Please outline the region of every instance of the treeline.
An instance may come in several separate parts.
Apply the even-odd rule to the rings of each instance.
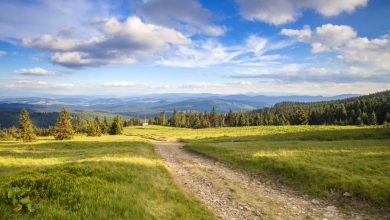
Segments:
[[[149,123],[167,126],[191,128],[225,127],[250,126],[273,125],[365,125],[390,124],[390,90],[370,95],[358,97],[335,101],[331,101],[308,103],[285,102],[277,104],[273,107],[249,112],[230,112],[226,114],[219,114],[214,107],[210,112],[199,113],[197,112],[181,112],[174,110],[172,115],[169,118],[165,112],[161,112],[159,117],[155,117],[154,119],[149,121]]]
[[[0,140],[8,140],[13,139],[22,140],[26,142],[33,141],[35,140],[37,136],[54,136],[56,140],[65,140],[72,139],[75,133],[85,133],[89,136],[99,136],[106,133],[112,135],[123,134],[123,125],[139,123],[141,121],[132,119],[128,121],[123,122],[122,118],[119,115],[115,116],[110,124],[105,116],[102,123],[97,115],[93,121],[86,120],[85,125],[83,127],[80,117],[72,118],[71,114],[64,108],[58,113],[58,117],[55,126],[46,128],[38,128],[34,126],[30,118],[30,114],[26,109],[22,109],[19,116],[19,127],[12,126],[11,128],[0,129]]]

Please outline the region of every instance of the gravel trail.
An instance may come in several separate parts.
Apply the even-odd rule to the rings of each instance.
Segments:
[[[175,181],[188,195],[193,196],[203,202],[219,219],[319,219],[323,220],[352,219],[361,219],[361,216],[344,216],[336,207],[326,203],[325,201],[315,199],[310,200],[284,187],[277,187],[269,182],[261,180],[231,169],[216,161],[195,153],[182,149],[183,144],[174,142],[154,142],[157,154],[162,158],[166,167],[173,177]]]

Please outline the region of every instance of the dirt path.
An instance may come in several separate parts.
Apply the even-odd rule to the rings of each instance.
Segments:
[[[182,149],[182,144],[173,142],[155,142],[156,152],[160,155],[169,171],[172,175],[179,186],[188,194],[195,197],[201,201],[221,219],[318,219],[360,219],[360,216],[351,216],[347,217],[342,215],[335,206],[327,205],[324,201],[318,200],[307,200],[291,191],[282,187],[277,188],[269,183],[261,183],[258,178],[254,179],[247,175],[233,170],[215,161],[194,153]]]

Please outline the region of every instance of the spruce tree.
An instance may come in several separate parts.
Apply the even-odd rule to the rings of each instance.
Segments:
[[[76,116],[76,120],[74,126],[74,130],[76,133],[80,133],[81,129],[81,120],[79,116]]]
[[[388,111],[385,116],[384,123],[385,125],[390,124],[390,114]]]
[[[293,124],[296,125],[307,125],[308,123],[308,117],[306,113],[303,109],[298,109],[295,113],[293,119]]]
[[[368,117],[368,124],[371,125],[376,125],[377,123],[377,118],[375,112],[373,111]]]
[[[71,117],[68,111],[64,108],[63,108],[60,113],[55,127],[55,139],[57,140],[72,139],[74,134]]]
[[[96,130],[96,136],[101,136],[102,132],[102,127],[98,116],[96,116],[94,121],[94,125]]]
[[[211,127],[217,127],[219,126],[218,113],[217,113],[215,108],[213,105],[212,110],[210,116],[210,123]]]
[[[19,122],[20,123],[19,128],[19,136],[24,142],[28,142],[32,141],[36,139],[35,130],[33,125],[29,117],[29,114],[27,110],[26,109],[22,109],[20,113]]]
[[[110,134],[113,135],[118,135],[123,133],[123,124],[122,119],[118,114],[114,119],[111,126],[110,130]]]
[[[165,126],[167,123],[166,115],[165,111],[161,111],[163,112],[160,112],[159,121],[160,121],[160,125]]]
[[[104,116],[102,127],[102,133],[106,134],[109,133],[110,124],[109,126],[109,124],[106,116]]]

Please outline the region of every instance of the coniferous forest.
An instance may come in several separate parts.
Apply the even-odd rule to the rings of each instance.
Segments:
[[[308,103],[286,102],[279,103],[272,107],[251,111],[220,113],[213,107],[210,112],[186,112],[173,110],[171,113],[162,112],[157,116],[153,118],[134,118],[122,119],[120,116],[110,117],[103,115],[87,113],[75,113],[69,114],[69,120],[72,125],[72,129],[77,133],[85,133],[89,136],[99,136],[103,134],[119,134],[123,131],[121,127],[136,126],[140,125],[144,122],[148,122],[148,124],[197,129],[215,127],[232,127],[251,126],[284,125],[385,125],[390,124],[390,90],[373,94],[340,100]],[[52,121],[60,118],[61,114],[55,113],[41,113],[32,112],[31,116],[36,116],[32,122],[34,125],[35,134],[39,136],[48,136],[56,134],[56,126],[47,124]],[[16,125],[8,128],[3,128],[0,132],[0,138],[14,137],[18,138],[21,135]],[[19,121],[18,117],[9,117],[9,119]],[[21,110],[24,116],[27,112],[25,110]]]
[[[285,102],[279,103],[272,107],[248,112],[230,112],[226,114],[219,114],[214,107],[210,112],[199,113],[197,112],[179,112],[174,110],[172,115],[168,118],[164,111],[158,117],[154,118],[150,123],[180,127],[198,128],[217,127],[257,126],[266,125],[364,125],[380,125],[390,123],[390,90],[369,95],[335,101],[331,101],[307,103]]]

